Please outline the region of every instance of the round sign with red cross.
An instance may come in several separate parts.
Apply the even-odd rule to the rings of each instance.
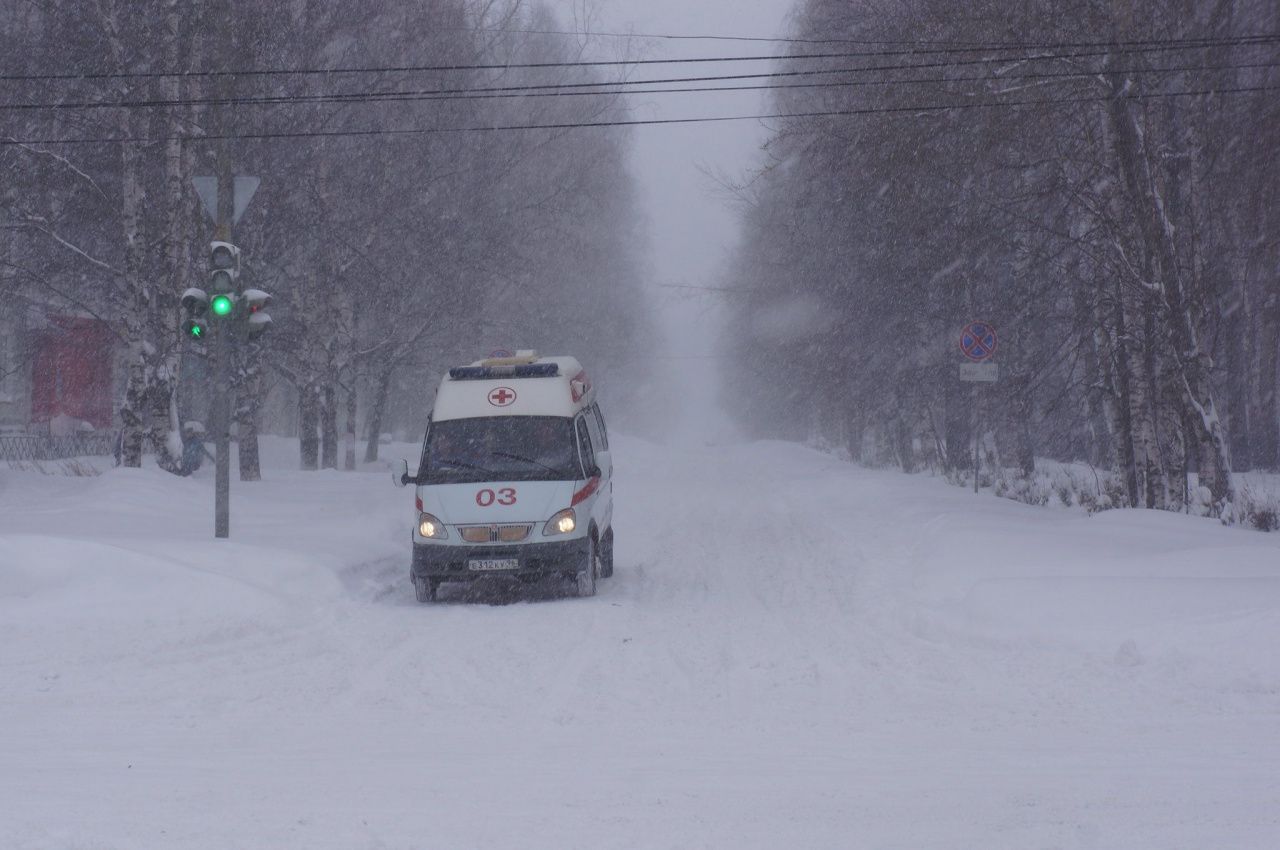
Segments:
[[[515,390],[505,387],[499,387],[490,391],[488,395],[488,400],[490,404],[496,407],[504,407],[509,406],[515,401],[517,396]]]
[[[963,354],[972,361],[981,362],[990,358],[995,352],[998,345],[998,341],[995,329],[988,323],[979,321],[970,323],[963,329],[960,340],[960,347]]]

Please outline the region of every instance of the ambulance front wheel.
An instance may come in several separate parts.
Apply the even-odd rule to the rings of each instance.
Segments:
[[[601,542],[600,567],[600,576],[604,578],[612,577],[614,569],[614,534],[611,527],[606,533]]]
[[[588,545],[584,567],[576,576],[577,592],[577,597],[590,597],[596,594],[596,580],[600,570],[599,553],[595,537],[588,537]]]

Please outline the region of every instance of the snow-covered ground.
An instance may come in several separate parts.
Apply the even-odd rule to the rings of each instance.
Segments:
[[[212,541],[210,470],[186,481],[146,468],[81,479],[0,470],[0,848],[912,848],[1272,848],[1280,846],[1280,537],[1224,528],[1215,521],[1163,513],[1050,511],[970,493],[925,477],[867,470],[782,442],[674,448],[616,439],[618,572],[593,599],[557,598],[553,588],[517,605],[489,605],[500,593],[418,607],[406,578],[412,495],[380,473],[296,472],[286,444],[269,441],[267,481],[233,487],[232,541]]]

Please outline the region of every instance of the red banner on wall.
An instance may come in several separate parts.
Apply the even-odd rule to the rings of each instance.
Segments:
[[[98,320],[67,317],[49,317],[49,327],[36,333],[33,342],[31,418],[33,423],[48,423],[59,415],[86,422],[99,429],[110,429],[112,422],[112,377],[115,339],[106,324]]]

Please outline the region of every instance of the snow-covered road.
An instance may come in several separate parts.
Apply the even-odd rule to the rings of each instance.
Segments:
[[[1225,529],[1211,521],[1128,510],[1089,517],[977,496],[926,477],[862,469],[788,443],[668,448],[622,437],[616,440],[618,571],[594,599],[561,598],[552,589],[514,605],[488,605],[500,592],[419,607],[406,578],[411,497],[380,474],[294,473],[283,458],[260,485],[234,485],[232,542],[210,540],[211,479],[179,480],[154,470],[115,471],[87,480],[0,471],[0,846],[7,848],[652,848],[1272,848],[1280,845],[1280,536]]]

